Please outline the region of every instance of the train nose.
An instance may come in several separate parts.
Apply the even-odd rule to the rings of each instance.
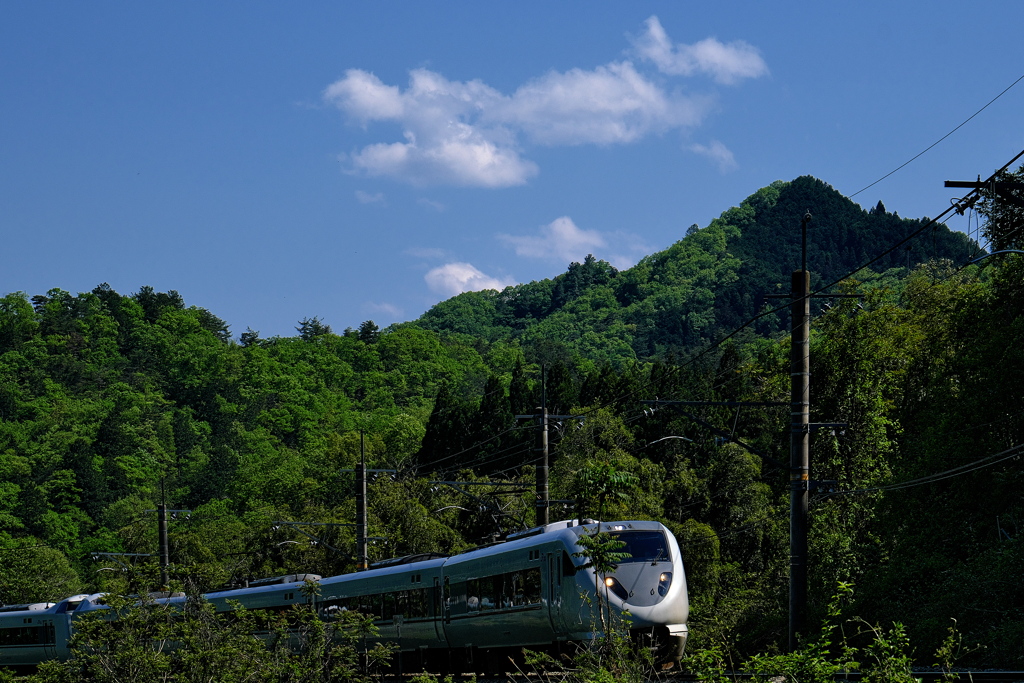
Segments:
[[[634,566],[620,566],[614,575],[608,575],[604,580],[606,589],[625,603],[636,606],[652,606],[662,601],[668,593],[673,581],[673,573],[667,570],[669,565],[664,565],[666,571],[659,571],[657,567],[645,565],[640,567]]]

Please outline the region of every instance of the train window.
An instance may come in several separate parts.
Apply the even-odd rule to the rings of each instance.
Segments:
[[[541,601],[541,572],[539,568],[535,567],[524,570],[524,596],[526,604],[539,604]]]
[[[541,572],[539,567],[469,580],[465,585],[465,612],[478,613],[537,604],[541,603]],[[456,606],[456,613],[460,613]]]
[[[351,605],[351,599],[342,597],[323,601],[318,605],[319,612],[324,619],[333,619],[338,617],[341,612],[348,611]]]
[[[408,591],[399,591],[396,595],[395,613],[404,615],[405,616],[412,616],[409,614],[408,601]]]
[[[427,598],[425,589],[409,590],[406,596],[406,610],[405,615],[409,618],[423,618],[428,616],[427,611]]]
[[[369,611],[366,613],[376,619],[382,618],[383,600],[383,596],[380,594],[377,594],[369,596]]]
[[[481,595],[482,581],[479,579],[473,579],[468,581],[466,585],[467,597],[467,609],[469,613],[479,612],[481,609]]]
[[[514,577],[515,572],[500,575],[495,577],[494,593],[495,597],[495,608],[507,608],[511,606],[512,602]]]
[[[524,580],[525,572],[519,571],[509,574],[509,580],[507,587],[510,592],[509,599],[509,605],[515,607],[527,604],[524,589]]]
[[[397,613],[395,608],[396,606],[396,595],[392,593],[382,595],[382,609],[380,616],[385,620],[389,620]]]
[[[462,614],[466,613],[468,608],[467,597],[467,582],[458,582],[446,587],[446,591],[450,590],[450,599],[448,603],[450,614]]]
[[[0,629],[0,647],[5,647],[35,645],[40,644],[43,640],[41,627],[17,627],[11,628]]]
[[[666,541],[664,535],[658,531],[625,531],[610,534],[616,539],[625,543],[625,547],[621,551],[631,556],[618,562],[620,563],[664,561],[670,560]]]
[[[489,602],[483,604],[482,608],[486,610],[496,609],[508,606],[505,599],[505,592],[506,574],[502,574],[491,577],[490,586],[490,590],[488,594]]]

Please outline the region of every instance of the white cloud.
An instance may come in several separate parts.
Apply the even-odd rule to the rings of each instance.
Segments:
[[[424,278],[430,290],[438,294],[450,297],[468,291],[476,291],[488,289],[501,290],[510,285],[515,284],[515,280],[502,280],[488,276],[470,264],[462,262],[453,262],[433,269],[426,274]]]
[[[429,69],[412,69],[406,88],[385,84],[374,74],[354,68],[324,90],[323,98],[366,129],[375,122],[398,124],[401,139],[368,144],[344,157],[351,170],[373,176],[388,176],[419,185],[442,184],[484,187],[506,187],[524,184],[539,172],[537,165],[523,156],[521,140],[543,145],[628,144],[653,134],[698,126],[714,105],[714,97],[690,95],[666,86],[663,76],[647,76],[631,61],[615,61],[590,69],[574,68],[564,72],[553,71],[526,82],[508,95],[478,80],[452,81]],[[691,45],[673,45],[656,16],[646,21],[646,32],[634,41],[634,53],[669,76],[708,74],[722,84],[769,73],[755,47],[740,41],[724,44],[711,37]]]
[[[403,112],[403,101],[397,87],[384,85],[375,75],[360,70],[353,69],[346,71],[346,77],[328,86],[323,95],[329,101],[344,101],[348,112],[354,117],[364,120],[389,119],[400,119]]]
[[[653,132],[661,132],[673,128],[697,125],[708,110],[711,102],[706,98],[689,98],[665,92],[662,87],[640,74],[630,62],[616,62],[587,71],[576,68],[564,73],[551,72],[520,87],[511,98],[501,101],[495,109],[486,113],[486,117],[518,129],[534,141],[549,145],[598,144],[631,143]]]
[[[671,94],[638,72],[630,62],[620,62],[587,70],[573,69],[565,73],[551,72],[520,87],[509,97],[479,81],[455,82],[427,69],[412,70],[406,91],[382,83],[376,76],[360,70],[349,70],[344,78],[325,89],[324,98],[364,125],[372,121],[399,121],[405,141],[369,144],[348,156],[355,169],[373,176],[394,176],[419,185],[435,183],[487,187],[504,187],[524,184],[539,171],[535,163],[521,157],[518,140],[521,135],[541,144],[558,145],[630,143],[650,133],[697,125],[712,105],[709,98]]]
[[[396,87],[383,84],[375,75],[353,69],[325,90],[324,98],[353,118],[365,124],[371,121],[399,121],[405,142],[371,144],[352,154],[350,158],[356,170],[375,176],[392,176],[420,185],[436,183],[488,187],[503,187],[523,184],[538,171],[536,165],[520,157],[512,133],[497,126],[479,122],[480,112],[490,107],[504,96],[480,81],[454,82],[426,69],[412,70],[408,88],[403,92]]]
[[[724,144],[717,140],[712,140],[709,145],[697,144],[693,144],[688,148],[692,151],[706,157],[714,162],[722,173],[736,169],[737,165],[733,154]]]
[[[370,193],[360,190],[356,190],[354,194],[358,201],[363,204],[384,203],[385,196],[382,192],[374,193]]]
[[[682,44],[673,45],[657,17],[652,15],[645,23],[647,31],[641,36],[634,39],[634,48],[639,56],[654,63],[657,68],[665,74],[687,76],[699,73],[710,75],[719,83],[732,84],[744,78],[755,78],[769,74],[767,65],[755,47],[743,41],[735,41],[725,44],[712,37],[706,38],[692,45]]]
[[[579,261],[596,250],[606,246],[607,242],[599,232],[582,230],[567,216],[563,216],[540,228],[539,235],[523,236],[516,236],[505,234],[498,234],[498,239],[513,247],[517,255],[533,258],[547,258],[564,262]]]
[[[497,239],[513,248],[518,256],[546,259],[564,264],[571,262],[582,262],[588,253],[607,261],[617,268],[627,268],[635,264],[637,259],[649,251],[648,247],[635,235],[619,232],[606,233],[579,228],[569,216],[563,216],[540,228],[538,234],[518,236],[498,233]]]

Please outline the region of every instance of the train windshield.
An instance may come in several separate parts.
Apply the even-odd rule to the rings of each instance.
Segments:
[[[629,553],[630,557],[619,561],[618,563],[668,561],[669,557],[668,547],[663,533],[656,531],[624,531],[611,533],[614,538],[627,544],[619,552]]]

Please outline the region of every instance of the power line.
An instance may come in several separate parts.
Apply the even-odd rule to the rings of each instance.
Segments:
[[[885,175],[854,193],[848,196],[852,198],[886,179],[911,163],[942,142],[981,113],[1024,78],[1023,74],[992,99],[973,114],[957,126],[921,152]]]
[[[883,491],[894,491],[929,484],[963,475],[998,464],[1007,460],[1019,457],[1024,444],[1019,444],[1008,449],[961,466],[915,479],[897,483],[857,490],[832,492],[827,495],[848,495],[868,493]]]
[[[433,466],[480,448],[488,443],[513,432],[534,428],[529,425],[524,426],[518,425],[509,428],[482,441],[480,441],[455,453],[444,456],[433,461],[429,464]]]

